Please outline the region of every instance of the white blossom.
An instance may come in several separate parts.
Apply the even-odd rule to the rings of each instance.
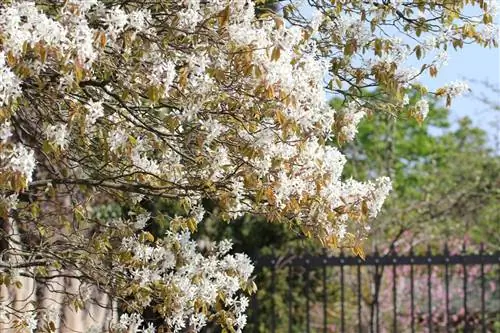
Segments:
[[[347,226],[346,224],[339,224],[337,234],[339,239],[341,240],[345,238]]]
[[[343,119],[342,126],[340,131],[345,138],[346,141],[352,141],[357,133],[357,128],[359,123],[366,113],[363,109],[358,107],[353,103],[351,102],[347,107],[343,109]]]
[[[119,128],[110,132],[108,138],[109,143],[111,152],[115,152],[116,151],[126,143],[128,139],[128,135],[126,131],[123,128],[119,127]]]
[[[148,19],[149,20],[151,20],[150,16],[151,16],[150,12],[146,10],[138,10],[132,12],[128,14],[128,21],[130,26],[138,31],[142,31],[146,28]]]
[[[11,121],[7,121],[1,124],[0,125],[0,142],[3,143],[5,143],[12,135]]]
[[[31,312],[24,312],[23,315],[24,315],[23,322],[29,332],[33,333],[37,328],[38,319],[36,317],[36,313],[33,311],[29,311]]]
[[[89,101],[88,105],[86,107],[88,111],[88,113],[86,117],[86,124],[87,128],[89,128],[95,124],[97,120],[98,119],[104,116],[104,109],[102,103],[102,101]]]
[[[65,124],[59,124],[55,125],[48,125],[45,131],[45,134],[48,140],[52,142],[56,145],[60,147],[61,149],[65,149],[67,145],[68,141],[67,136],[68,138],[68,134],[67,125]]]
[[[417,114],[418,117],[423,120],[424,119],[427,117],[429,110],[429,106],[428,102],[425,98],[421,98],[415,105],[415,107]]]
[[[402,105],[405,106],[407,106],[409,104],[410,100],[408,94],[405,94],[403,97]]]
[[[119,33],[123,31],[128,22],[128,16],[126,12],[122,9],[118,7],[114,7],[108,11],[103,21],[108,25],[108,30],[112,36],[114,36]]]
[[[32,180],[32,176],[35,169],[36,164],[36,160],[34,155],[34,151],[20,144],[16,144],[12,149],[12,150],[6,153],[4,152],[0,152],[0,159],[4,159],[8,161],[8,168],[20,173],[26,180],[26,183],[30,183]]]
[[[139,214],[136,218],[136,220],[134,224],[135,229],[140,230],[144,229],[148,220],[151,218],[151,214],[149,213],[142,213],[144,214]]]
[[[10,99],[16,97],[20,92],[19,84],[20,86],[20,81],[7,65],[5,61],[5,53],[2,51],[0,51],[0,106],[3,106],[8,103]]]
[[[190,322],[190,323],[195,331],[199,331],[205,326],[207,322],[206,319],[207,319],[205,315],[201,313],[199,313],[191,315]]]
[[[470,89],[467,83],[463,81],[455,81],[447,84],[443,87],[445,94],[452,98],[460,96],[465,93],[469,91],[470,91]]]

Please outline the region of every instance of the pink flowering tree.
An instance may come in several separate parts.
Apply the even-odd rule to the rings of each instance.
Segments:
[[[152,1],[44,0],[0,2],[0,139],[1,295],[0,322],[2,330],[49,332],[60,331],[155,332],[155,326],[142,324],[144,311],[150,306],[162,318],[164,329],[178,332],[186,328],[196,331],[213,321],[229,332],[240,332],[246,323],[247,298],[240,293],[256,289],[250,278],[253,267],[246,254],[231,254],[228,240],[201,249],[190,237],[206,214],[202,199],[216,202],[218,218],[229,221],[245,214],[263,216],[271,222],[284,223],[327,246],[347,245],[362,255],[360,245],[391,187],[386,176],[370,181],[341,178],[346,158],[331,141],[346,142],[354,138],[358,121],[374,106],[395,112],[408,102],[403,89],[418,85],[416,79],[423,70],[435,76],[446,57],[446,49],[474,41],[485,46],[496,45],[496,29],[492,22],[494,9],[487,1],[472,1],[482,12],[478,17],[461,16],[463,1],[407,2],[311,2],[314,12],[292,3],[284,4],[281,12],[257,15],[254,2],[241,0],[188,1]],[[151,217],[144,204],[149,200],[169,200],[178,203],[179,211],[154,218],[165,220],[169,228],[159,237],[144,229]],[[424,98],[409,107],[409,113],[422,122],[429,109]],[[467,89],[463,84],[450,84],[435,92],[449,99]],[[328,90],[349,101],[340,109],[331,108],[326,99]],[[361,87],[379,86],[383,93],[378,99],[364,98]],[[127,214],[101,214],[103,205],[127,206]],[[400,38],[386,38],[386,24],[405,31]],[[422,60],[422,68],[405,68],[404,61],[413,55]],[[403,34],[417,37],[408,42]]]

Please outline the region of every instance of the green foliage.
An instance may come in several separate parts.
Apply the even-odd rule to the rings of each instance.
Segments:
[[[361,123],[357,141],[345,147],[346,154],[350,157],[346,170],[346,176],[363,178],[381,175],[390,175],[393,181],[394,190],[386,203],[382,213],[374,224],[372,243],[384,246],[390,242],[403,243],[411,237],[416,243],[430,243],[441,244],[446,240],[471,237],[475,242],[485,242],[490,249],[498,245],[498,232],[492,232],[498,225],[500,207],[498,190],[500,161],[498,153],[487,144],[487,132],[472,125],[470,119],[464,118],[452,125],[448,110],[431,103],[431,111],[424,124],[418,124],[417,121],[397,119],[385,113],[374,113]]]

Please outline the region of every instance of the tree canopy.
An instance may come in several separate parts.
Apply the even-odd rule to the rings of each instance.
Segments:
[[[0,215],[2,219],[2,283],[7,288],[31,281],[48,286],[60,276],[78,281],[78,291],[63,291],[65,304],[76,310],[85,310],[88,303],[98,303],[90,289],[109,296],[110,308],[125,311],[121,318],[95,323],[95,330],[120,332],[131,329],[153,332],[154,326],[141,326],[144,309],[151,306],[163,319],[165,327],[177,332],[186,327],[198,332],[208,321],[216,322],[226,330],[239,332],[245,326],[248,301],[238,290],[253,291],[250,278],[253,267],[247,255],[229,253],[231,243],[223,241],[200,251],[190,237],[205,216],[204,199],[215,203],[219,217],[228,221],[248,214],[290,226],[328,246],[351,246],[359,255],[371,220],[378,214],[391,186],[387,174],[371,180],[341,177],[347,159],[338,146],[354,139],[359,121],[374,108],[397,115],[404,111],[422,122],[430,108],[425,97],[413,103],[404,90],[416,86],[424,93],[426,89],[415,81],[424,70],[436,75],[449,47],[461,48],[466,42],[496,47],[493,1],[330,1],[310,1],[308,5],[282,2],[280,11],[258,11],[261,1],[230,0],[198,1],[42,0],[38,1],[1,1],[0,9]],[[54,309],[30,299],[27,306],[17,299],[2,306],[1,322],[21,330],[54,330],[70,324],[54,317]],[[151,217],[146,203],[159,198],[175,201],[181,210],[155,217],[167,220],[169,228],[158,236],[144,229]],[[449,100],[468,88],[462,83],[452,83],[433,92]],[[100,207],[113,203],[125,208],[116,217],[101,211]],[[346,100],[342,106],[332,109],[327,100],[328,93]],[[421,68],[406,67],[405,62],[412,57],[420,60]],[[479,12],[474,16],[464,15],[465,5],[473,5]],[[379,87],[380,95],[364,94],[368,87]]]
[[[393,190],[385,204],[383,213],[379,215],[373,225],[370,241],[387,251],[391,244],[406,248],[413,244],[433,245],[442,247],[446,241],[471,241],[478,245],[482,241],[489,250],[497,249],[498,242],[493,231],[497,228],[498,222],[499,194],[497,189],[500,180],[497,171],[500,163],[499,150],[492,145],[493,134],[474,126],[469,118],[462,118],[456,121],[451,120],[453,113],[442,107],[434,100],[430,100],[430,112],[425,122],[421,125],[414,121],[399,119],[380,113],[373,114],[370,119],[360,124],[358,139],[345,148],[345,153],[350,158],[344,174],[361,178],[383,174],[390,175],[393,182]]]

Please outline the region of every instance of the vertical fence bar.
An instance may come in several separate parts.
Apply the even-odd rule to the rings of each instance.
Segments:
[[[271,277],[271,285],[272,283],[271,290],[271,332],[274,333],[276,332],[276,317],[275,304],[276,284],[276,262],[274,258],[271,262],[272,264],[271,270],[272,268]]]
[[[340,288],[341,294],[341,332],[345,332],[345,314],[344,303],[345,299],[344,290],[344,254],[342,250],[340,257],[340,278],[341,290]]]
[[[371,300],[370,307],[369,332],[371,333],[375,333],[375,319],[376,313],[375,315],[376,307],[376,296],[377,298],[376,291],[376,283],[377,267],[375,264],[375,270],[373,280],[373,287],[371,291]],[[377,255],[375,251],[375,256]]]
[[[362,320],[361,315],[362,307],[361,300],[362,302],[361,295],[361,259],[358,259],[357,270],[357,289],[358,287],[357,294],[358,316],[358,333],[362,333]]]
[[[380,331],[380,324],[379,317],[380,313],[379,304],[379,293],[380,289],[381,277],[379,271],[379,267],[377,263],[375,267],[376,272],[375,277],[376,275],[376,297],[375,301],[376,307],[376,332],[379,333]],[[376,262],[378,262],[378,259],[376,259]]]
[[[392,283],[393,281],[393,332],[396,333],[397,331],[397,297],[396,278],[396,265],[394,264],[392,268],[393,279]]]
[[[498,288],[495,290],[500,296],[500,290],[498,289],[499,287],[500,289],[500,251],[496,250],[495,255],[497,259],[497,281],[496,281]],[[500,321],[500,310],[495,317],[496,321]],[[493,274],[494,272],[494,267],[496,266],[492,266],[493,270]]]
[[[306,309],[306,333],[310,333],[310,297],[309,293],[310,289],[309,268],[309,261],[310,260],[306,259],[305,272],[305,279]]]
[[[397,263],[395,248],[394,250],[394,246],[392,246],[392,251],[391,251],[394,257],[393,256],[392,275],[392,283],[393,303],[393,333],[397,333],[397,302],[396,273],[396,261]]]
[[[429,333],[432,333],[433,328],[432,325],[432,280],[431,282],[432,269],[431,262],[432,264],[430,245],[427,250],[427,276],[428,298],[428,327]]]
[[[482,242],[480,245],[480,259],[481,281],[481,323],[482,333],[486,333],[486,324],[485,315],[486,311],[485,306],[485,283],[484,262],[484,245]]]
[[[288,333],[292,333],[292,301],[293,303],[292,294],[292,266],[291,262],[288,268],[288,274],[287,278],[288,282],[288,293],[287,298],[288,306]]]
[[[375,250],[373,254],[374,262],[375,262],[374,269],[373,283],[371,304],[370,305],[369,333],[373,333],[376,332],[376,319],[377,315],[376,311],[377,311],[378,289],[377,279],[378,273],[378,268],[379,256],[377,247],[375,247]]]
[[[468,288],[467,282],[468,278],[467,273],[467,268],[465,262],[465,260],[463,260],[463,291],[464,295],[463,299],[464,317],[464,332],[468,332],[468,310],[467,305],[468,307],[467,300],[468,302],[467,291],[467,286]],[[464,241],[462,252],[464,257],[466,253],[466,245]]]
[[[253,331],[254,333],[258,333],[259,331],[258,323],[259,321],[258,310],[259,312],[258,306],[257,293],[254,293],[252,296],[252,300],[251,304],[252,310],[252,314],[251,319],[252,317],[252,323]]]
[[[449,252],[448,247],[446,242],[445,245],[444,249],[445,263],[445,295],[446,317],[446,332],[449,333],[450,331],[450,314],[449,293]]]
[[[322,278],[323,300],[323,333],[327,333],[328,328],[327,307],[328,300],[327,295],[327,268],[326,251],[324,251],[323,254]]]
[[[411,322],[411,333],[415,333],[415,311],[414,292],[414,266],[413,264],[414,260],[414,256],[413,245],[410,249],[410,302]]]

